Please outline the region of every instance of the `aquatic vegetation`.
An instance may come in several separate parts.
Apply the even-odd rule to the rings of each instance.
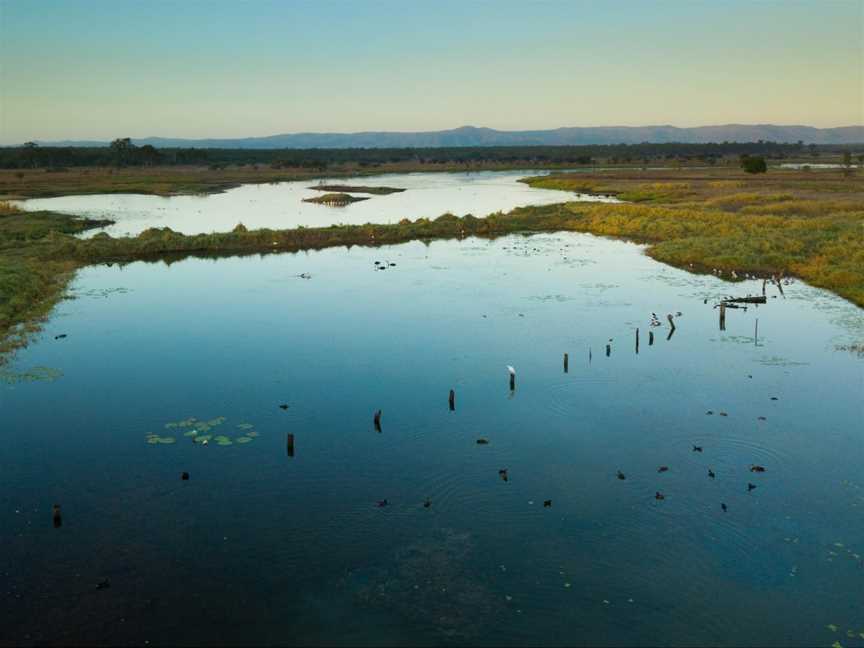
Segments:
[[[63,293],[74,271],[89,264],[214,255],[236,255],[307,250],[338,246],[395,244],[412,240],[498,236],[519,232],[576,231],[623,238],[649,244],[646,253],[658,261],[697,272],[716,270],[764,275],[781,274],[798,276],[818,287],[827,288],[857,304],[864,306],[864,178],[831,173],[774,172],[756,177],[725,169],[676,173],[677,180],[646,182],[644,176],[625,171],[590,174],[560,174],[523,180],[535,187],[616,195],[635,204],[574,202],[521,208],[480,218],[447,214],[435,219],[404,220],[396,224],[240,231],[185,236],[168,228],[152,228],[135,237],[115,238],[102,233],[85,240],[72,235],[106,223],[45,212],[15,213],[0,218],[0,341],[0,352],[23,346]],[[717,181],[734,181],[735,186],[719,185]]]
[[[0,382],[12,385],[13,384],[35,382],[52,382],[63,376],[63,372],[58,369],[47,367],[38,366],[24,372],[16,372],[6,369],[0,368]]]
[[[236,426],[239,429],[244,430],[248,430],[253,428],[254,427],[252,424],[246,423],[241,423]]]
[[[247,435],[248,436],[242,436],[235,438],[234,443],[243,444],[253,441],[253,438],[252,438]]]
[[[316,203],[321,204],[339,206],[370,199],[368,196],[355,196],[345,193],[328,193],[321,196],[303,199],[303,202]]]

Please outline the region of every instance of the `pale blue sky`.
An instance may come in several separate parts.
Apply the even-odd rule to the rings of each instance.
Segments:
[[[605,125],[771,123],[835,126],[864,123],[864,0],[755,2],[711,0],[582,2],[574,0],[470,2],[464,1],[295,2],[190,0],[104,1],[0,0],[0,144],[35,139],[104,139],[123,136],[233,137],[304,131],[433,130],[469,124],[505,129]]]

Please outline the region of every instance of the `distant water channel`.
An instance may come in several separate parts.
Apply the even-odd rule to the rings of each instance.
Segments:
[[[559,191],[531,188],[518,179],[546,172],[523,171],[512,172],[430,173],[395,174],[358,178],[345,178],[246,185],[217,194],[163,197],[135,194],[106,194],[33,199],[18,203],[27,210],[46,210],[115,220],[117,224],[103,230],[114,236],[135,235],[151,227],[167,227],[186,234],[229,231],[240,222],[250,229],[262,228],[283,229],[301,226],[316,227],[338,224],[395,223],[402,219],[435,218],[447,212],[462,215],[484,216],[497,211],[507,211],[520,206],[557,203],[565,200],[616,201],[612,197],[602,198]],[[373,196],[340,208],[302,201],[325,193],[311,188],[319,183],[330,184],[403,188],[404,192]],[[358,192],[355,196],[369,196]]]
[[[90,267],[81,272],[39,338],[0,373],[0,595],[0,643],[16,644],[593,645],[864,646],[864,494],[862,422],[863,311],[823,291],[797,283],[770,290],[767,305],[727,311],[726,331],[719,331],[716,300],[723,295],[761,293],[761,282],[729,283],[656,264],[635,244],[569,233],[324,250],[304,253]],[[254,213],[214,210],[215,229]],[[233,194],[275,199],[281,188],[248,187]],[[222,196],[168,199],[216,204]],[[516,390],[509,391],[507,364],[517,369]],[[51,525],[54,503],[61,505],[62,526]],[[373,412],[381,409],[381,431],[373,427]],[[455,412],[448,408],[448,390],[455,390]],[[678,313],[673,334],[665,315]]]

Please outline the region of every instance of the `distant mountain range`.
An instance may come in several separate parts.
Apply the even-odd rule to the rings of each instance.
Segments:
[[[569,127],[546,130],[508,131],[468,126],[449,130],[422,132],[293,133],[259,137],[220,139],[191,139],[150,137],[132,140],[138,146],[149,144],[158,147],[233,148],[257,149],[348,148],[406,148],[555,145],[596,145],[601,144],[751,142],[762,140],[786,143],[802,141],[806,144],[841,144],[864,143],[864,125],[821,129],[807,126],[749,125],[729,124],[725,125],[682,128],[667,125],[635,127],[614,126],[610,127]],[[90,141],[61,141],[57,142],[38,142],[42,145],[67,146],[104,146],[108,142]]]

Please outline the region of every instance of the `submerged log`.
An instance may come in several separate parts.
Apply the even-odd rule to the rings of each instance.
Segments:
[[[752,296],[744,297],[728,298],[722,301],[728,304],[738,303],[759,304],[764,304],[768,301],[764,295],[762,296]]]

